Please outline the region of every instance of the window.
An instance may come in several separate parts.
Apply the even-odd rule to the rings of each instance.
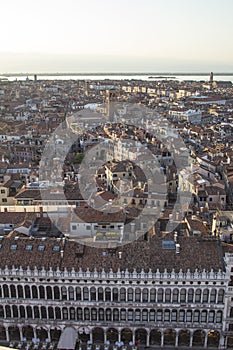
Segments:
[[[180,301],[181,303],[185,303],[186,301],[186,291],[183,287],[183,289],[181,289],[180,296]]]
[[[193,302],[194,290],[193,289],[189,289],[188,292],[188,303],[192,303]]]
[[[10,250],[17,250],[17,245],[16,244],[12,244],[10,247]]]
[[[193,322],[198,323],[199,322],[199,318],[200,314],[199,310],[196,310],[194,311]]]
[[[5,203],[7,203],[7,198],[2,198],[2,202]]]
[[[128,310],[128,321],[133,321],[133,310]]]
[[[150,302],[155,302],[156,297],[156,293],[155,289],[152,289],[150,292]]]
[[[171,317],[171,322],[177,322],[177,310],[172,310]]]
[[[33,248],[33,246],[31,245],[26,245],[25,249],[28,251],[31,251]]]
[[[203,292],[203,302],[209,303],[208,302],[209,296],[209,290],[207,289],[206,288]]]
[[[158,291],[158,295],[157,300],[159,302],[163,302],[163,290],[161,287]]]
[[[125,309],[121,309],[120,314],[121,321],[126,321],[126,310]]]
[[[128,301],[133,301],[133,290],[134,289],[130,288],[128,290]]]
[[[165,310],[164,315],[164,321],[166,322],[170,322],[170,310]]]
[[[143,289],[142,299],[144,299],[141,301],[145,302],[148,302],[148,289]]]
[[[207,321],[207,311],[205,310],[203,310],[201,314],[201,321],[202,323],[206,323]]]
[[[44,251],[45,250],[45,246],[43,245],[39,245],[38,247],[38,251]]]
[[[135,320],[136,322],[140,322],[140,310],[136,310],[135,313]]]
[[[191,310],[187,310],[186,315],[186,322],[192,322],[192,311]]]
[[[77,229],[77,225],[72,225],[71,227],[72,231],[78,230]]]
[[[104,310],[103,309],[99,309],[99,321],[104,321]]]
[[[155,321],[155,310],[150,310],[149,315],[149,321]]]
[[[126,301],[126,292],[125,288],[121,288],[120,291],[120,301]]]
[[[162,310],[158,310],[157,313],[157,321],[160,322],[162,321]]]
[[[58,252],[60,249],[60,247],[58,246],[54,246],[53,248],[53,252],[54,251]]]
[[[86,225],[86,230],[91,230],[91,226],[90,225]]]
[[[82,310],[83,309],[79,308],[77,310],[77,319],[78,321],[82,321]]]
[[[167,303],[171,302],[171,290],[170,289],[166,289],[165,292],[165,302],[169,302]]]
[[[5,190],[3,189],[1,189],[1,194],[4,194],[5,192]]]
[[[217,311],[216,319],[216,323],[221,323],[222,321],[222,311]]]
[[[214,323],[215,313],[216,312],[212,310],[209,312],[209,316],[208,323]]]
[[[90,312],[88,308],[85,308],[84,311],[84,320],[90,320]]]
[[[185,311],[184,310],[180,310],[179,313],[179,322],[184,322],[185,320]]]
[[[178,298],[179,292],[177,288],[173,290],[173,303],[174,303],[178,302]]]
[[[89,300],[89,292],[87,287],[84,287],[83,290],[83,300]]]
[[[222,289],[220,289],[218,295],[217,303],[223,303],[224,297],[224,290]]]
[[[216,290],[214,289],[211,290],[210,299],[210,303],[215,303],[216,301]]]
[[[138,287],[135,292],[135,300],[136,302],[140,302],[141,300],[141,291]]]
[[[197,289],[195,295],[195,302],[201,302],[201,290],[199,289]]]

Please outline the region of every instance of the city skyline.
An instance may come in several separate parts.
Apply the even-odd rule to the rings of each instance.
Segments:
[[[69,0],[65,2],[52,0],[47,3],[43,0],[39,3],[33,3],[26,0],[19,2],[13,0],[1,5],[1,20],[0,27],[3,34],[1,39],[0,52],[0,72],[59,72],[129,72],[138,71],[142,72],[155,71],[193,72],[214,71],[228,72],[233,71],[233,50],[229,43],[229,39],[233,33],[233,27],[231,23],[231,15],[233,8],[233,3],[229,0],[225,0],[221,2],[208,0],[203,4],[200,0],[187,2],[183,0],[173,1],[169,0],[165,2],[148,0],[144,2],[134,1],[110,3],[105,0],[98,1],[90,0],[86,2]]]

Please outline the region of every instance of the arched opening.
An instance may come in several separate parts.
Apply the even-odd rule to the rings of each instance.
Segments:
[[[164,332],[164,345],[170,345],[174,346],[175,344],[176,337],[176,333],[175,330],[171,329],[166,329]]]
[[[16,289],[14,285],[10,285],[10,290],[11,298],[15,298],[16,296]]]
[[[40,299],[45,299],[45,290],[43,286],[39,286],[39,293]]]
[[[7,318],[11,318],[12,317],[11,313],[11,309],[9,305],[6,305],[5,308],[5,313]]]
[[[9,337],[10,341],[20,341],[20,334],[19,330],[17,326],[10,326],[8,329],[9,333]]]
[[[25,318],[25,310],[24,306],[21,305],[19,309],[20,313],[20,318]]]
[[[0,340],[6,340],[6,332],[5,327],[4,327],[0,325]]]
[[[30,288],[27,284],[25,287],[25,298],[29,298],[30,300],[31,296],[31,293]]]
[[[34,299],[38,299],[38,291],[36,286],[32,286],[32,298]]]
[[[60,321],[61,317],[61,309],[58,307],[56,307],[55,310],[55,319],[58,320],[59,319]]]
[[[41,341],[45,341],[48,337],[48,333],[46,329],[42,328],[38,329],[36,331],[37,338],[41,339],[39,340]]]
[[[107,331],[107,339],[110,343],[115,344],[116,341],[118,341],[118,331],[114,328],[109,328]]]
[[[178,340],[178,345],[181,346],[187,346],[187,348],[190,344],[190,332],[187,330],[181,330],[179,331]]]
[[[218,348],[219,347],[220,335],[218,331],[214,330],[210,330],[208,333],[207,346],[210,347]]]
[[[48,307],[48,318],[50,319],[54,319],[54,312],[53,307]]]
[[[18,318],[18,309],[16,305],[14,305],[12,306],[13,318]]]
[[[60,300],[61,299],[60,296],[60,292],[59,287],[55,286],[54,289],[54,299],[56,300]]]
[[[32,340],[32,338],[34,338],[33,328],[30,326],[24,326],[22,329],[22,331],[23,337],[27,339],[28,340]]]
[[[33,318],[32,311],[32,307],[31,306],[27,306],[26,308],[27,318],[29,319]]]
[[[139,329],[137,329],[135,333],[135,344],[138,345],[146,345],[147,337],[147,333],[145,329],[141,328]]]
[[[150,345],[161,345],[161,332],[159,330],[155,329],[153,329],[152,331],[151,329],[150,336]]]
[[[193,346],[202,346],[202,347],[204,346],[205,336],[205,332],[201,330],[196,330],[195,332],[194,330],[193,337]]]
[[[39,311],[39,307],[38,306],[34,306],[33,310],[34,308],[34,317],[35,319],[39,319],[40,317]]]
[[[18,298],[23,298],[24,297],[23,294],[23,287],[20,285],[17,286]]]
[[[93,343],[104,343],[104,332],[102,328],[96,327],[98,328],[94,328],[93,331]]]
[[[227,348],[233,348],[233,336],[228,336],[227,339]]]
[[[79,341],[80,339],[82,343],[86,343],[90,340],[90,336],[89,331],[88,329],[83,327],[84,328],[80,328],[78,332],[79,332]]]
[[[46,289],[46,293],[47,299],[52,300],[53,299],[52,294],[52,290],[51,286],[47,286]]]
[[[121,335],[121,341],[125,343],[123,344],[129,344],[129,342],[131,342],[133,338],[132,333],[132,331],[128,328],[124,328],[123,330],[122,328]]]
[[[50,331],[51,341],[56,341],[58,342],[60,338],[61,334],[61,330],[60,330],[56,328],[55,329],[51,329]]]

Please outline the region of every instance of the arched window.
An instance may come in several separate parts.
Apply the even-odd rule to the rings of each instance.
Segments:
[[[77,308],[77,319],[78,321],[82,321],[83,319],[83,317],[82,308]]]
[[[205,310],[204,309],[201,313],[201,323],[206,323],[207,321],[207,311]]]
[[[218,297],[217,302],[218,304],[222,304],[224,301],[224,295],[225,293],[223,289],[220,289],[218,293]]]
[[[222,321],[222,311],[218,310],[220,311],[217,311],[216,316],[216,323],[221,323]]]
[[[61,289],[61,292],[62,300],[67,300],[67,288],[63,286]]]
[[[41,308],[41,315],[42,319],[47,319],[47,311],[45,307],[43,305]]]
[[[46,295],[48,300],[52,300],[53,298],[52,294],[52,290],[51,286],[47,286],[46,289]]]
[[[135,312],[135,320],[136,322],[140,322],[141,320],[141,313],[139,309],[138,308]]]
[[[194,291],[193,287],[192,289],[191,287],[188,291],[188,303],[193,303]]]
[[[84,321],[88,320],[89,322],[90,318],[90,310],[87,308],[85,308],[84,311]]]
[[[81,296],[81,288],[80,287],[76,287],[76,299],[77,301],[81,301],[82,297]]]
[[[177,322],[177,310],[175,310],[173,309],[171,313],[171,322]]]
[[[60,295],[60,291],[59,287],[55,286],[54,289],[54,299],[56,300],[60,300],[61,299]]]
[[[96,308],[92,308],[91,311],[91,320],[93,321],[97,321],[97,309]]]
[[[157,310],[157,322],[159,322],[163,321],[163,314],[162,310],[158,309],[160,310]]]
[[[48,318],[50,319],[54,319],[54,311],[52,307],[48,307]]]
[[[38,291],[36,286],[32,286],[32,298],[34,299],[38,299]]]
[[[216,294],[216,289],[212,289],[210,295],[210,303],[216,303],[216,296],[217,292]]]
[[[10,290],[11,298],[16,298],[16,289],[14,285],[10,285]]]
[[[204,289],[203,294],[203,300],[202,298],[203,303],[208,303],[209,297],[209,291],[206,287],[206,289]]]
[[[13,305],[12,310],[13,314],[13,318],[18,318],[19,317],[18,313],[18,309],[16,305]]]
[[[182,288],[180,292],[180,301],[181,303],[185,303],[186,301],[186,289]]]
[[[43,286],[39,286],[39,295],[40,299],[45,299],[45,291]]]
[[[4,284],[3,287],[4,298],[9,298],[9,290],[8,285]]]
[[[169,309],[165,309],[164,314],[164,322],[170,322],[170,310]]]
[[[68,310],[65,306],[63,309],[62,307],[62,315],[64,320],[67,320],[68,318]]]
[[[192,310],[187,310],[186,313],[186,322],[191,323],[192,321]]]
[[[114,310],[113,308],[113,321],[119,321],[119,310],[115,308]]]
[[[84,287],[83,290],[83,300],[89,300],[89,291],[87,287]]]
[[[74,288],[70,286],[68,289],[69,299],[70,300],[74,300]]]
[[[171,289],[167,288],[165,290],[165,302],[170,303],[171,301]]]
[[[55,318],[56,320],[60,320],[61,318],[61,309],[58,307],[56,307],[55,310]]]
[[[214,323],[215,319],[215,312],[216,311],[212,310],[210,311],[209,312],[208,323]]]
[[[118,302],[118,289],[117,288],[113,288],[113,302]]]
[[[110,288],[106,288],[105,291],[105,301],[111,301],[111,289]]]
[[[27,318],[29,319],[33,318],[32,311],[32,307],[31,306],[27,306],[26,308]]]
[[[155,310],[151,309],[149,313],[149,320],[150,322],[154,322],[155,320]]]
[[[75,309],[76,308],[72,307],[70,309],[70,320],[75,320]]]
[[[153,287],[150,291],[150,302],[152,302],[152,303],[156,301],[156,291]]]
[[[34,312],[34,317],[35,319],[39,319],[40,318],[39,307],[38,306],[34,306],[33,310]]]
[[[101,286],[99,289],[98,287],[98,301],[103,301],[104,300],[104,296],[103,289]]]
[[[184,310],[180,310],[179,313],[179,322],[184,322],[185,320],[185,311]]]
[[[99,321],[104,321],[104,317],[105,313],[104,314],[104,309],[100,308],[102,309],[99,309],[98,313],[99,317]]]
[[[148,302],[148,294],[149,296],[148,289],[146,288],[144,288],[142,294],[142,302]]]
[[[106,309],[106,321],[112,321],[111,316],[111,309]]]
[[[128,301],[133,301],[133,290],[134,289],[130,288],[128,290]]]
[[[9,305],[6,305],[5,309],[5,313],[7,318],[11,318],[11,309]]]
[[[93,287],[91,287],[90,291],[91,301],[96,301],[96,289]]]
[[[30,288],[27,284],[25,287],[25,298],[29,298],[30,300],[31,296],[31,293]]]
[[[136,288],[135,293],[135,301],[137,302],[141,302],[141,292],[140,288]]]
[[[120,312],[120,317],[121,321],[126,321],[126,310],[125,309],[121,309]]]
[[[25,318],[25,314],[26,316],[25,311],[25,310],[24,306],[21,305],[19,309],[20,313],[20,318]]]
[[[18,298],[24,298],[23,291],[23,287],[20,285],[17,286]]]
[[[201,301],[201,289],[197,289],[195,293],[195,301],[196,303],[200,303]]]
[[[163,302],[163,289],[161,288],[158,289],[157,302]]]
[[[172,298],[173,303],[177,303],[178,302],[179,292],[179,291],[176,287],[173,291],[173,300]]]
[[[133,321],[133,311],[134,310],[130,309],[128,311],[128,321]]]
[[[121,302],[125,302],[126,300],[126,289],[125,288],[121,288],[120,291],[120,300]]]
[[[4,318],[4,310],[3,305],[0,305],[0,318]],[[18,317],[18,316],[17,315],[17,317]]]
[[[193,321],[195,323],[199,323],[200,319],[200,311],[198,310],[194,310]]]

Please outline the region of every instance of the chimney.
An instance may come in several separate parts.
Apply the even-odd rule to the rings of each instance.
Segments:
[[[64,254],[64,250],[61,250],[60,253],[61,259],[63,259]]]
[[[179,254],[180,252],[180,244],[176,243],[175,248],[176,246],[176,254]]]

